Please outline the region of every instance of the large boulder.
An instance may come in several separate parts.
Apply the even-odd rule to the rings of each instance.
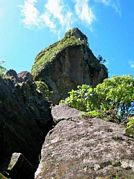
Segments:
[[[94,55],[88,46],[87,37],[77,28],[75,28],[70,30],[66,33],[64,38],[45,49],[40,52],[37,56],[35,60],[35,62],[32,68],[32,74],[35,80],[39,80],[43,81],[47,84],[49,89],[53,91],[53,95],[52,100],[54,103],[58,103],[61,99],[65,98],[68,96],[68,92],[72,89],[76,89],[77,85],[86,84],[94,86],[103,81],[103,79],[108,77],[108,75],[107,68],[102,64],[99,61]]]
[[[121,126],[115,123],[107,122],[100,119],[94,118],[93,119],[81,117],[79,112],[75,110],[71,109],[71,115],[69,112],[69,108],[62,106],[61,107],[57,107],[52,110],[53,115],[56,121],[59,121],[53,130],[50,131],[47,136],[43,145],[41,153],[41,160],[38,168],[35,174],[35,179],[51,178],[78,179],[82,178],[85,179],[111,179],[115,178],[128,179],[133,179],[134,175],[134,139],[125,136],[124,127]],[[66,114],[69,113],[69,116]]]
[[[25,158],[32,164],[34,171],[38,165],[41,147],[45,137],[49,130],[52,128],[53,122],[51,114],[50,104],[47,101],[43,100],[42,94],[37,91],[35,83],[32,80],[30,74],[25,72],[26,76],[22,74],[21,81],[14,71],[9,71],[3,80],[0,76],[0,173],[6,170],[10,161],[12,153],[16,152],[21,153],[25,156]]]

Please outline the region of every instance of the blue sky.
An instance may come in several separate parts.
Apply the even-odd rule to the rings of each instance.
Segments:
[[[106,59],[106,65],[109,71],[109,76],[130,74],[134,76],[134,6],[134,0],[11,0],[0,0],[0,61],[4,60],[5,62],[4,66],[8,69],[14,69],[18,72],[25,70],[30,71],[35,58],[38,52],[63,37],[65,32],[72,27],[79,27],[87,36],[89,41],[89,45],[93,52],[96,56],[101,55]]]

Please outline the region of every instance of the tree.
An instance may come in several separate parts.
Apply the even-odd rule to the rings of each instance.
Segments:
[[[64,102],[68,104],[72,107],[76,108],[83,111],[90,112],[92,111],[97,114],[96,112],[100,111],[104,113],[105,113],[110,110],[117,111],[117,110],[121,104],[124,108],[125,107],[129,106],[130,102],[133,101],[134,101],[134,78],[133,80],[132,76],[115,76],[111,78],[109,78],[104,80],[103,83],[99,84],[94,88],[93,88],[90,86],[86,85],[78,86],[77,90],[73,90],[68,94],[71,95],[67,98],[66,98]]]
[[[105,63],[107,61],[100,55],[98,55],[98,59],[99,63]]]

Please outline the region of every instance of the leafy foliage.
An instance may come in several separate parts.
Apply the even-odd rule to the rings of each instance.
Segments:
[[[0,76],[4,76],[2,75],[6,72],[6,68],[5,68],[1,66],[0,67]]]
[[[77,89],[78,90],[72,90],[68,93],[71,95],[67,98],[65,99],[67,100],[61,102],[64,102],[70,105],[71,107],[76,108],[82,111],[85,111],[94,110],[95,106],[96,106],[95,101],[97,97],[95,92],[93,88],[88,85],[83,84],[82,86],[78,86]]]
[[[133,76],[114,76],[114,77],[107,79],[104,80],[103,83],[99,84],[94,88],[93,88],[90,86],[86,85],[78,86],[77,90],[73,90],[68,94],[71,95],[67,98],[66,98],[64,102],[70,105],[70,106],[86,112],[95,114],[96,113],[96,116],[100,115],[100,111],[106,114],[106,111],[115,110],[120,106],[120,104],[126,105],[126,106],[130,104],[130,103],[134,98],[134,79],[131,77]],[[97,112],[93,112],[93,111],[97,111]]]
[[[132,76],[115,76],[110,79],[105,79],[103,83],[98,85],[97,85],[96,89],[96,93],[97,93],[99,97],[99,101],[102,109],[104,108],[107,109],[117,107],[121,104],[120,103],[124,104],[129,105],[130,103],[134,98],[134,78],[133,80]]]
[[[134,138],[134,117],[130,117],[129,116],[126,130],[126,134],[129,136]]]
[[[35,81],[35,82],[37,86],[37,90],[42,93],[42,94],[44,98],[44,99],[49,100],[52,94],[53,93],[49,90],[47,85],[42,81]]]
[[[0,61],[0,76],[3,76],[6,71],[6,68],[1,65],[5,62],[4,61]]]

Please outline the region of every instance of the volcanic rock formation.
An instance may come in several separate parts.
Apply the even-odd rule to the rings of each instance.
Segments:
[[[45,137],[49,130],[52,128],[53,122],[51,115],[50,104],[43,100],[42,94],[36,91],[36,86],[31,77],[30,73],[26,72],[17,75],[15,71],[10,70],[4,78],[6,79],[0,78],[0,172],[7,170],[10,160],[12,153],[17,152],[22,153],[25,157],[32,165],[34,171],[38,165],[41,147]]]
[[[54,103],[58,103],[59,101],[60,100],[68,96],[68,92],[72,89],[76,89],[77,85],[86,84],[94,86],[103,81],[103,79],[108,77],[108,75],[106,67],[102,64],[99,61],[94,55],[88,46],[87,37],[77,28],[75,28],[68,31],[63,39],[57,42],[45,49],[40,52],[37,56],[35,60],[35,62],[32,68],[32,74],[35,80],[39,80],[43,81],[47,84],[49,89],[53,91],[53,95],[52,100]]]

